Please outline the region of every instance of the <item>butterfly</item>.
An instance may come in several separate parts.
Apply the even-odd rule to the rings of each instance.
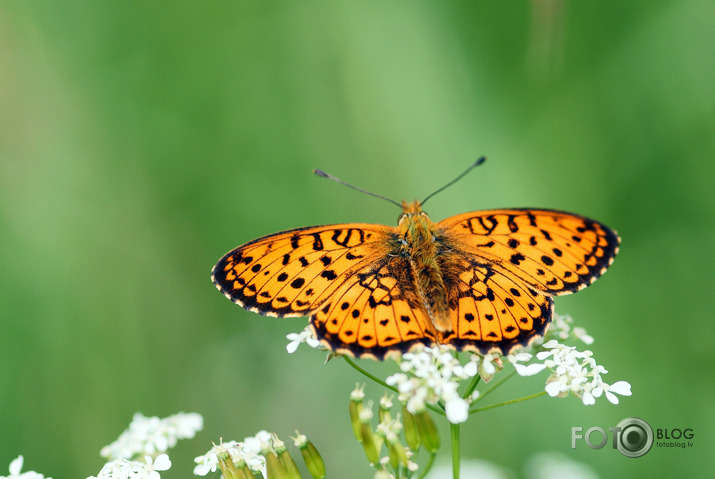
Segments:
[[[606,271],[617,254],[620,240],[615,231],[587,217],[556,210],[528,208],[496,209],[464,213],[433,223],[421,208],[427,199],[402,204],[344,183],[353,188],[398,204],[403,210],[396,227],[362,223],[352,223],[295,228],[255,239],[226,253],[213,268],[212,281],[226,297],[249,311],[276,317],[310,316],[310,323],[317,339],[336,353],[378,359],[397,356],[420,344],[431,346],[437,344],[485,354],[495,351],[504,355],[543,336],[553,316],[553,296],[569,294],[585,288]],[[485,160],[481,157],[465,172],[434,194],[449,186]],[[343,182],[318,169],[315,173]]]

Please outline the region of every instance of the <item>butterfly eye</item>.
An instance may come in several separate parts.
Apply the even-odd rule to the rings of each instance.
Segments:
[[[398,226],[401,226],[402,222],[407,218],[408,214],[406,213],[401,213],[398,217]]]

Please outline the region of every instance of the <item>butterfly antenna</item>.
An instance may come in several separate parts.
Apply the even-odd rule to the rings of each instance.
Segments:
[[[355,186],[345,182],[336,177],[331,175],[323,170],[316,169],[312,172],[320,177],[327,178],[349,187],[356,190],[369,195],[375,197],[385,200],[396,205],[401,208],[403,208],[401,204],[391,199],[371,192]]]
[[[482,157],[478,159],[463,172],[458,176],[454,179],[445,185],[429,195],[420,203],[420,206],[424,205],[425,202],[438,193],[439,193],[453,184],[459,180],[463,177],[470,171],[474,168],[480,165],[486,161],[486,157]]]

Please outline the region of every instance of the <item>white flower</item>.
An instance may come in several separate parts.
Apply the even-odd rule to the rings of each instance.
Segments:
[[[286,337],[290,342],[286,347],[288,353],[294,353],[297,349],[300,344],[305,343],[312,348],[319,348],[320,344],[319,340],[315,336],[312,328],[309,324],[304,330],[299,333],[289,333]]]
[[[0,479],[46,479],[43,475],[34,471],[29,471],[21,473],[24,461],[23,455],[20,455],[10,463],[9,470],[10,476],[0,476]],[[48,477],[47,479],[52,479]]]
[[[158,471],[167,471],[171,466],[171,462],[166,454],[161,454],[154,460],[149,456],[145,456],[145,462],[133,461],[125,459],[117,459],[106,463],[96,478],[93,476],[87,479],[160,479],[160,475]]]
[[[114,443],[104,447],[101,451],[101,456],[110,459],[131,459],[136,456],[147,455],[153,455],[159,452],[165,452],[170,448],[175,446],[178,439],[193,438],[196,432],[203,428],[203,418],[198,413],[181,413],[162,419],[155,417],[146,417],[137,412],[129,426]]]
[[[249,468],[254,472],[259,472],[266,478],[266,461],[261,452],[265,444],[269,444],[271,440],[271,434],[263,430],[257,433],[255,437],[247,437],[242,442],[230,441],[215,445],[204,455],[193,459],[198,464],[194,469],[194,475],[205,476],[210,472],[214,472],[219,468],[218,454],[227,451],[234,463],[238,463],[243,460]]]

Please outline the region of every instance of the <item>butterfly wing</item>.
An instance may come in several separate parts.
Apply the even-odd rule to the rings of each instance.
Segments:
[[[311,322],[318,338],[336,352],[381,358],[392,351],[405,351],[418,342],[431,343],[434,338],[434,330],[424,309],[413,291],[409,262],[405,259],[391,253],[400,245],[394,227],[365,224],[342,224],[294,229],[257,239],[232,250],[219,260],[212,272],[212,280],[224,295],[247,310],[269,316],[288,317],[312,315]]]
[[[387,254],[349,275],[324,306],[310,318],[317,337],[339,353],[360,357],[370,357],[377,359],[406,352],[417,344],[432,345],[436,337],[435,329],[421,302],[415,293],[410,265],[407,259],[401,256]]]
[[[533,287],[550,295],[568,294],[584,288],[597,279],[610,265],[618,251],[620,240],[615,231],[596,221],[577,215],[559,211],[539,209],[507,209],[503,210],[489,210],[458,215],[445,219],[436,225],[447,243],[492,265],[496,270],[509,273]]]
[[[552,318],[553,310],[552,295],[568,294],[584,288],[597,279],[611,264],[618,250],[619,239],[614,231],[594,220],[560,211],[527,209],[491,210],[464,214],[445,219],[437,224],[437,236],[447,254],[441,256],[441,267],[444,274],[454,331],[442,334],[440,341],[460,349],[471,349],[485,353],[495,350],[508,354],[515,346],[528,344],[535,338],[543,335]]]
[[[497,271],[489,263],[468,253],[452,250],[452,256],[442,264],[452,325],[452,331],[440,333],[439,342],[450,345],[459,350],[472,350],[486,354],[495,350],[506,355],[516,346],[529,344],[534,338],[542,336],[553,315],[553,301],[551,297],[529,286],[519,279],[508,273]]]
[[[305,316],[317,310],[322,304],[353,271],[374,260],[389,239],[392,228],[378,225],[360,224],[344,224],[299,228],[265,236],[238,247],[224,255],[212,269],[212,281],[224,295],[247,310],[269,316],[286,317]]]

